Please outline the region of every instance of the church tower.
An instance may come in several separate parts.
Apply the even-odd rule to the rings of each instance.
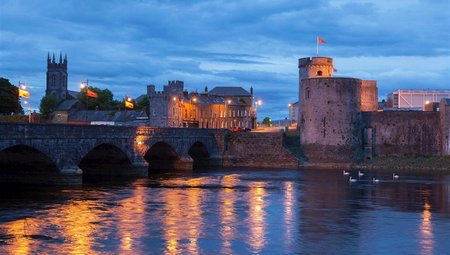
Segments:
[[[58,101],[62,101],[66,99],[68,92],[67,85],[68,81],[67,64],[67,55],[64,56],[64,61],[62,58],[62,53],[60,53],[59,59],[59,63],[56,62],[54,52],[51,60],[48,53],[47,64],[46,90],[46,96],[51,95],[57,98]]]

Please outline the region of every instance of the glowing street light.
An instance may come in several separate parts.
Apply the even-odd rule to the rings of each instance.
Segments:
[[[255,127],[257,127],[257,122],[258,124],[257,117],[257,110],[258,106],[261,106],[262,104],[262,100],[260,99],[256,99],[254,103],[255,105],[255,120],[256,122]]]

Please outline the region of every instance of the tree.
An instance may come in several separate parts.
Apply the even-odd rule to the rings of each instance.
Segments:
[[[18,94],[18,87],[15,86],[10,83],[9,80],[4,78],[0,77],[0,114],[10,114],[14,112],[14,113],[23,112],[23,110],[20,104],[20,102]]]
[[[137,102],[136,109],[138,110],[142,110],[146,113],[148,114],[149,106],[149,101],[147,96],[146,96],[142,98]]]
[[[268,126],[269,128],[272,124],[272,122],[270,118],[269,117],[265,117],[262,122],[262,124]]]
[[[40,106],[40,112],[44,117],[48,117],[50,113],[54,110],[58,102],[57,98],[52,95],[47,95],[49,96],[45,96],[41,99]]]
[[[113,98],[113,94],[110,90],[106,89],[102,89],[104,90],[94,87],[89,87],[89,91],[90,90],[96,93],[97,93],[97,98],[87,97],[87,90],[82,90],[80,94],[79,93],[78,98],[84,105],[88,105],[88,109],[109,110],[115,109],[114,108]]]

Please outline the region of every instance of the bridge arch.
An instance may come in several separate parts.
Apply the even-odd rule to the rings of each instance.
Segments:
[[[102,142],[91,148],[86,152],[84,154],[80,160],[78,165],[83,171],[83,175],[127,175],[133,168],[132,163],[129,156],[121,148],[114,144],[107,142]]]
[[[180,161],[180,157],[176,151],[171,145],[163,141],[159,141],[152,144],[147,151],[144,156],[145,161],[147,161],[149,165],[149,170],[173,170],[177,168],[177,162]]]
[[[29,145],[25,145],[19,144],[4,148],[0,152],[0,182],[5,183],[17,183],[40,184],[53,184],[58,181],[58,176],[60,171],[54,161],[54,160],[41,150]]]
[[[208,149],[205,144],[200,141],[195,141],[190,147],[188,151],[189,156],[193,159],[193,168],[195,169],[209,166],[210,154],[209,150]]]

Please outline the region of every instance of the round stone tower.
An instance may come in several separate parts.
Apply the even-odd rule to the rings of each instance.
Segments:
[[[331,77],[333,72],[333,59],[325,57],[309,57],[305,58],[298,59],[299,77],[299,109],[300,111],[302,97],[301,92],[302,94],[302,79],[308,78],[321,77]]]
[[[359,109],[361,104],[361,80],[352,78],[339,78],[327,77],[321,78],[317,76],[313,78],[305,78],[301,80],[300,95],[300,112],[299,116],[300,134],[300,142],[305,155],[308,162],[327,163],[346,163],[360,161],[362,157],[362,150],[360,138],[362,135],[360,130],[361,116]],[[330,72],[325,73],[330,75]]]

